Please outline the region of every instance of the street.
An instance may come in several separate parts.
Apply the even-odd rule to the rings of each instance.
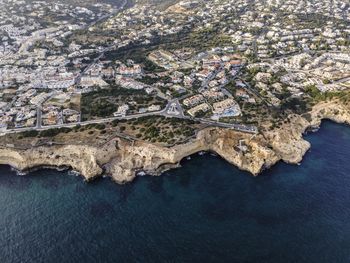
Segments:
[[[35,127],[28,127],[22,128],[10,129],[4,132],[5,134],[16,133],[35,130],[39,131],[52,129],[55,128],[72,128],[79,124],[83,126],[91,124],[97,124],[106,123],[118,120],[128,120],[151,116],[163,116],[169,118],[175,118],[180,119],[197,121],[201,123],[209,125],[223,128],[227,128],[243,132],[256,134],[258,130],[255,126],[249,126],[241,124],[233,124],[218,122],[200,118],[194,118],[186,116],[183,113],[182,108],[178,100],[171,100],[163,110],[154,112],[149,112],[130,115],[119,117],[112,117],[86,121],[77,123],[69,123],[61,124],[46,126],[42,126],[40,120]],[[41,118],[41,109],[42,108],[38,107],[38,119],[39,121]]]

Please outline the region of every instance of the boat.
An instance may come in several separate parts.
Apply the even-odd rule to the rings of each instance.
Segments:
[[[313,132],[317,132],[320,128],[321,127],[314,127],[310,130]]]
[[[11,166],[11,170],[15,172],[16,174],[16,175],[20,176],[24,176],[28,174],[28,171],[24,171],[18,170],[12,167]]]
[[[80,173],[76,171],[73,170],[69,170],[68,173],[70,175],[76,176],[76,177],[80,176]]]
[[[140,171],[135,174],[138,176],[145,176],[146,174],[146,172],[142,171]]]

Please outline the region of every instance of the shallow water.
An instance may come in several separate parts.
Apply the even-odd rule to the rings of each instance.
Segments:
[[[83,182],[81,178],[52,170],[35,171],[29,176],[18,176],[7,166],[0,166],[0,262],[192,262],[350,262],[350,128],[325,121],[319,131],[306,137],[312,144],[312,149],[299,167],[281,163],[256,178],[231,166],[220,158],[209,155],[197,156],[183,162],[183,167],[166,173],[160,177],[143,177],[130,184],[123,186],[116,185],[108,179],[101,179],[88,184]]]

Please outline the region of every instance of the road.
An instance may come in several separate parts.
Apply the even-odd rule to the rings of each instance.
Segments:
[[[38,105],[37,108],[37,117],[36,128],[39,129],[41,128],[42,124],[42,110],[41,106]]]
[[[99,124],[106,123],[119,120],[128,120],[152,116],[163,116],[169,118],[175,118],[189,120],[197,121],[203,124],[224,128],[227,128],[243,132],[255,134],[259,131],[257,129],[255,126],[251,126],[239,124],[233,124],[214,121],[206,119],[198,118],[194,118],[184,115],[183,109],[178,99],[174,99],[169,101],[164,109],[159,111],[142,113],[136,114],[117,117],[112,117],[100,119],[86,121],[75,123],[71,123],[61,124],[46,126],[42,126],[41,113],[41,108],[42,107],[38,106],[37,111],[37,123],[36,127],[29,127],[13,129],[9,129],[4,133],[15,133],[35,130],[39,131],[51,129],[56,128],[73,128],[78,124],[83,126],[91,124]],[[245,84],[249,87],[248,83]],[[96,62],[98,59],[96,57]],[[91,63],[90,67],[93,65]]]
[[[252,88],[250,84],[245,81],[244,79],[240,79],[245,86],[244,89],[245,89],[249,92],[247,93],[251,93],[253,94],[268,106],[270,107],[274,107],[271,103],[264,98],[258,91]]]
[[[332,84],[339,84],[343,83],[350,82],[350,77],[345,77],[347,78],[343,78],[336,81],[332,82]]]
[[[197,121],[198,121],[203,124],[208,124],[206,125],[214,126],[222,128],[226,128],[242,132],[250,133],[255,134],[259,131],[258,130],[255,126],[251,126],[240,124],[236,124],[219,122],[206,119],[198,118],[191,118],[187,117],[187,119],[191,119]]]
[[[3,109],[4,113],[5,112],[11,109],[13,105],[15,102],[16,100],[17,102],[18,96],[19,95],[16,95],[12,98],[11,102],[6,105]]]
[[[101,17],[97,20],[89,24],[87,27],[91,27],[98,23],[103,22],[101,21],[106,20],[111,17],[115,15],[120,11],[124,9],[128,2],[127,0],[124,0],[122,4],[115,10],[111,12],[111,13]]]
[[[182,106],[181,105],[179,101],[179,99],[175,99],[169,101],[166,107],[163,111],[163,115],[167,117],[177,117],[181,118],[185,117]]]
[[[86,68],[75,77],[75,83],[76,85],[80,83],[81,81],[82,76],[87,72],[104,56],[105,52],[113,50],[115,48],[115,44],[111,44],[99,52],[99,54]],[[128,0],[124,0],[120,7],[115,10],[109,14],[102,17],[85,27],[88,28],[104,20],[106,20],[112,17],[125,8],[125,7],[128,3]]]
[[[16,133],[35,130],[40,131],[47,130],[55,128],[72,128],[78,125],[78,124],[84,126],[91,124],[102,124],[114,121],[123,120],[127,120],[136,119],[144,117],[155,116],[163,116],[169,118],[176,118],[180,119],[197,121],[201,123],[209,125],[223,128],[227,128],[239,131],[253,134],[257,133],[257,128],[253,126],[249,126],[240,124],[233,124],[218,122],[200,118],[194,118],[184,115],[180,104],[178,100],[171,100],[168,104],[163,110],[154,112],[149,112],[124,116],[120,117],[113,117],[93,120],[85,121],[77,123],[69,123],[46,126],[39,124],[35,127],[28,127],[22,128],[10,129],[4,132],[5,134]],[[173,114],[169,113],[169,109],[173,107],[172,104],[175,104],[176,106],[181,108],[180,114]],[[41,110],[38,110],[38,113],[41,117]]]
[[[256,134],[257,132],[257,128],[253,126],[249,126],[238,124],[232,124],[212,121],[210,120],[185,116],[181,105],[178,99],[174,99],[169,101],[167,105],[163,110],[154,112],[149,112],[119,117],[113,117],[87,121],[75,123],[71,123],[61,124],[46,126],[42,126],[42,120],[41,116],[42,112],[41,106],[37,106],[37,123],[35,127],[29,127],[13,129],[10,129],[5,132],[7,134],[12,133],[16,133],[35,130],[39,131],[51,129],[56,128],[72,128],[79,124],[83,126],[91,124],[97,124],[106,123],[118,120],[127,120],[134,119],[151,116],[162,116],[170,118],[174,118],[190,120],[197,121],[204,124],[214,126],[233,129],[238,131]],[[112,50],[115,46],[113,44],[100,51],[99,55],[80,73],[75,77],[75,84],[79,84],[83,75],[87,72],[104,56],[105,52]],[[110,14],[102,17],[96,21],[89,25],[89,27],[95,25],[95,24],[111,17],[124,8],[128,4],[127,0],[124,0],[121,6]],[[218,72],[223,69],[222,65],[213,75],[202,83],[202,89],[206,89],[209,82],[214,79]]]
[[[224,66],[223,68],[222,62],[220,66],[220,67],[213,72],[215,73],[213,73],[207,78],[202,82],[201,87],[199,90],[201,92],[205,91],[208,87],[209,82],[210,82],[217,76],[219,72],[223,70]]]

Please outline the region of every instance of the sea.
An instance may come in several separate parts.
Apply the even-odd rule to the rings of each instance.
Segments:
[[[19,176],[7,166],[0,166],[0,262],[61,262],[219,262],[318,262],[350,262],[350,127],[325,121],[318,132],[305,135],[306,139],[312,143],[312,147],[300,165],[289,165],[281,162],[258,177],[254,177],[237,169],[219,157],[209,153],[201,156],[197,155],[183,161],[181,168],[167,172],[159,177],[143,176],[126,185],[118,185],[106,178],[87,183],[80,177],[68,171],[40,170],[25,176]]]

